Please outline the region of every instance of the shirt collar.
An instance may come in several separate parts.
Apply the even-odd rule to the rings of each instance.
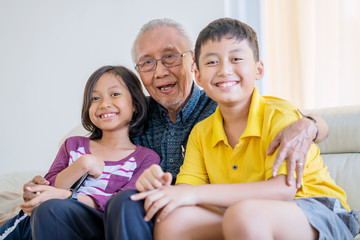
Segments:
[[[240,139],[243,138],[252,136],[255,137],[261,137],[261,132],[263,120],[264,106],[265,102],[263,97],[259,94],[258,90],[255,86],[252,96],[249,112],[247,124],[246,128]],[[218,142],[223,141],[227,145],[229,145],[227,139],[224,129],[223,122],[223,118],[220,110],[218,106],[213,115],[213,135],[212,146],[214,147]]]

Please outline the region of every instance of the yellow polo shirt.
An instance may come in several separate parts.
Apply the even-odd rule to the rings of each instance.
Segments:
[[[290,124],[302,118],[295,106],[284,100],[273,97],[261,97],[255,86],[253,94],[246,128],[239,141],[233,149],[228,143],[226,135],[223,127],[223,119],[219,108],[210,116],[202,121],[195,125],[189,137],[184,162],[177,177],[177,183],[184,183],[194,185],[217,183],[218,184],[251,182],[267,180],[272,177],[271,171],[277,152],[269,156],[265,155],[270,143],[277,133]],[[327,168],[323,163],[318,147],[312,143],[308,153],[304,170],[302,186],[297,192],[295,198],[304,197],[326,196],[339,198],[343,206],[348,210],[350,209],[346,202],[346,195],[344,191],[336,185],[329,175]],[[286,160],[279,167],[278,174],[287,174]]]

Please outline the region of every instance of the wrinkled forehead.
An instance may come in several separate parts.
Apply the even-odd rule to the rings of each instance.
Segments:
[[[170,26],[160,26],[162,27],[157,27],[149,30],[143,33],[137,40],[135,49],[136,51],[136,60],[149,56],[156,58],[160,57],[164,54],[171,52],[179,53],[187,50],[187,43],[186,39],[177,28]]]

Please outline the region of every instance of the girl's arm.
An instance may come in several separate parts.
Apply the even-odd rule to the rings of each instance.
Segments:
[[[50,186],[40,185],[33,185],[35,186],[27,187],[27,191],[34,193],[37,193],[35,198],[29,201],[20,204],[20,208],[30,216],[34,208],[38,206],[42,203],[48,200],[53,199],[64,199],[68,198],[72,195],[71,191]],[[79,201],[87,205],[96,209],[98,208],[98,207],[92,198],[88,196],[80,194],[78,194],[78,201]]]
[[[78,195],[78,201],[83,203],[95,209],[98,209],[99,207],[96,203],[93,198],[87,195],[79,194]]]
[[[66,139],[60,148],[55,159],[52,164],[47,174],[45,175],[45,179],[49,181],[50,182],[50,186],[53,186],[56,178],[57,174],[63,170],[67,167],[68,167],[70,155],[69,154],[68,146],[70,141],[70,138]]]
[[[103,167],[100,166],[104,165],[102,160],[97,159],[91,155],[83,155],[78,158],[77,159],[70,155],[71,152],[77,152],[80,146],[87,144],[86,139],[79,137],[71,137],[66,139],[60,148],[56,157],[48,172],[44,177],[49,181],[51,186],[59,187],[60,188],[69,189],[83,174],[88,173],[92,176],[97,177],[101,174]],[[72,163],[69,167],[69,160],[72,159],[76,161]],[[61,175],[59,179],[58,178],[59,173]]]
[[[57,174],[54,186],[60,188],[68,189],[82,176],[87,173],[94,178],[98,178],[101,174],[105,165],[103,161],[90,154],[87,154],[82,156],[69,166]]]
[[[130,197],[133,200],[147,199],[145,201],[144,207],[147,213],[145,217],[147,221],[153,217],[160,209],[161,211],[157,218],[159,221],[167,216],[172,211],[179,206],[203,204],[211,205],[221,207],[227,207],[239,201],[246,199],[269,199],[285,201],[290,201],[294,198],[297,188],[293,185],[289,187],[286,183],[286,175],[279,175],[274,178],[264,181],[246,183],[224,184],[208,184],[192,186],[185,184],[179,184],[175,186],[162,187],[162,188],[152,191],[139,193]]]

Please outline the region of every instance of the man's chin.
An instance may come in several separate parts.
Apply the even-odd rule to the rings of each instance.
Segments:
[[[158,103],[163,106],[166,109],[172,111],[176,110],[182,105],[183,101],[180,99],[174,99],[170,100],[171,99],[167,100],[163,100]]]

